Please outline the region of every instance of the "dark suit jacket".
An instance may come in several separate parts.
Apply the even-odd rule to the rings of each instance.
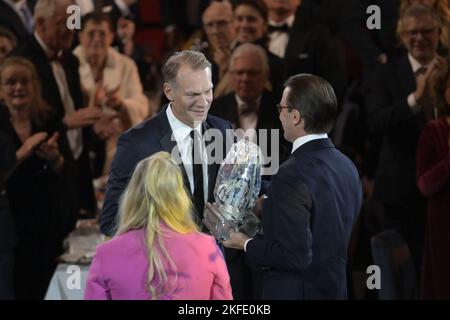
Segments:
[[[419,136],[425,122],[423,112],[416,115],[412,112],[407,102],[408,95],[416,90],[416,82],[407,55],[404,54],[391,60],[388,64],[379,66],[376,70],[366,96],[366,104],[369,128],[372,135],[382,138],[381,152],[379,157],[374,189],[374,197],[382,203],[392,205],[401,205],[408,202],[409,197],[418,194],[415,175],[416,165],[416,149]]]
[[[29,35],[29,33],[21,19],[13,9],[9,5],[2,1],[0,1],[0,26],[5,28],[12,32],[16,36],[18,44],[25,40]]]
[[[64,176],[67,180],[67,198],[64,202],[72,209],[72,215],[77,214],[80,208],[87,210],[91,212],[96,211],[96,201],[94,195],[88,157],[87,144],[92,138],[92,133],[90,129],[85,128],[83,131],[83,141],[84,145],[82,154],[78,160],[74,159],[70,149],[65,160]],[[51,65],[44,51],[40,46],[35,37],[32,36],[14,51],[13,55],[18,56],[22,56],[33,62],[41,81],[42,93],[44,99],[52,109],[54,113],[54,118],[59,122],[61,134],[60,138],[66,146],[68,143],[62,123],[65,113],[65,111],[56,80],[53,74]],[[79,60],[69,51],[65,51],[62,57],[62,65],[65,72],[70,93],[76,110],[84,106],[83,96],[78,69],[79,67]],[[67,228],[71,229],[75,223],[72,220]]]
[[[12,249],[16,243],[15,228],[12,215],[9,206],[6,191],[6,186],[5,182],[6,174],[13,168],[16,163],[15,147],[10,136],[0,130],[0,207],[0,253]]]
[[[164,107],[160,113],[155,117],[144,122],[122,134],[118,141],[116,153],[113,160],[106,190],[105,199],[100,221],[101,225],[101,231],[108,236],[114,235],[116,227],[116,218],[118,211],[118,202],[131,177],[138,162],[160,151],[166,151],[170,153],[176,146],[176,141],[171,140],[172,131],[166,113],[167,107]],[[227,122],[212,115],[208,115],[207,119],[203,124],[203,129],[219,129],[225,137],[227,129],[231,129],[231,125]],[[213,201],[213,193],[219,164],[213,164],[208,166],[209,189],[208,196],[208,201]],[[188,179],[183,165],[179,165],[183,173],[186,190],[190,190]]]
[[[261,281],[259,273],[261,272],[256,269],[252,269],[246,264],[242,250],[231,249],[225,248],[225,256],[230,278],[234,299],[238,300],[259,299],[261,294],[260,285]],[[263,129],[280,129],[278,142],[279,152],[279,163],[282,163],[287,157],[288,152],[292,150],[292,145],[286,142],[283,136],[283,131],[277,110],[275,106],[279,101],[275,95],[265,90],[262,95],[258,117],[256,130]],[[235,128],[239,128],[239,121],[238,104],[234,92],[214,100],[211,106],[210,113],[220,117],[231,122]],[[268,139],[267,150],[261,149],[263,153],[272,158],[272,143],[268,132]],[[270,176],[264,176],[264,186],[268,185],[268,180],[270,180]],[[261,141],[258,141],[259,146],[262,147]]]
[[[346,271],[347,265],[347,248],[353,225],[357,218],[362,202],[362,190],[357,170],[351,161],[336,149],[330,139],[312,140],[298,148],[286,162],[282,164],[278,172],[272,179],[269,194],[263,205],[262,219],[264,231],[263,240],[255,239],[247,243],[246,258],[253,264],[264,267],[263,299],[345,299],[347,295]]]
[[[346,89],[347,78],[345,68],[345,59],[342,52],[334,45],[327,30],[323,27],[310,21],[306,18],[296,18],[292,27],[289,32],[289,41],[287,45],[284,59],[285,75],[287,77],[302,73],[308,73],[317,75],[325,79],[331,83],[335,91],[339,101],[342,101],[344,93]]]

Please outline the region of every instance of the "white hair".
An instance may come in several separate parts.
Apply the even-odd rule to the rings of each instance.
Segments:
[[[249,43],[244,43],[237,47],[232,53],[230,59],[229,66],[231,70],[232,67],[235,59],[245,54],[251,53],[255,53],[256,54],[260,57],[260,61],[262,62],[262,66],[264,71],[268,72],[270,71],[268,59],[266,51],[260,46],[255,44]]]
[[[34,20],[38,20],[36,19],[40,18],[46,19],[50,18],[55,15],[56,12],[58,8],[64,7],[66,8],[71,5],[76,4],[74,0],[38,0],[35,6],[34,11]]]

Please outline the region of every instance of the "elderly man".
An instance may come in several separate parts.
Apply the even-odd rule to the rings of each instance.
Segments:
[[[285,139],[293,143],[292,154],[280,167],[278,173],[273,176],[267,198],[263,203],[262,221],[264,230],[263,239],[252,239],[239,232],[231,233],[229,240],[222,242],[226,247],[244,250],[246,259],[251,264],[264,268],[263,289],[263,299],[347,299],[347,283],[346,279],[347,259],[347,249],[353,225],[357,218],[362,202],[362,190],[357,169],[351,161],[336,149],[327,135],[333,126],[337,111],[337,100],[331,85],[323,79],[313,75],[301,74],[290,78],[286,83],[282,98],[278,107],[279,117],[283,127]]]
[[[279,128],[279,122],[276,118],[276,111],[274,107],[276,104],[276,97],[270,92],[265,89],[268,80],[269,70],[268,59],[264,49],[258,45],[247,43],[236,48],[231,55],[229,66],[230,81],[233,92],[217,99],[213,103],[210,112],[232,122],[235,128],[241,128],[245,130],[263,128],[267,129],[274,128]]]
[[[70,51],[74,35],[74,30],[67,29],[66,22],[69,16],[66,12],[68,6],[75,3],[70,0],[53,1],[49,0],[39,0],[36,4],[34,11],[35,25],[35,30],[33,35],[13,52],[14,55],[24,56],[34,63],[39,75],[44,99],[53,110],[54,121],[59,122],[61,129],[61,144],[70,146],[70,156],[66,161],[63,175],[65,180],[65,195],[63,203],[66,216],[64,220],[64,229],[62,236],[71,231],[75,224],[78,213],[81,209],[91,212],[96,212],[96,202],[94,196],[88,156],[83,137],[83,128],[95,124],[102,116],[101,110],[97,108],[84,108],[83,96],[78,71],[79,61]]]
[[[231,48],[231,44],[234,39],[235,34],[232,22],[233,18],[232,8],[230,3],[226,2],[213,1],[205,10],[202,15],[203,29],[207,37],[209,45],[207,55],[212,59],[213,83],[217,83],[219,79],[221,79],[228,69],[228,64]]]
[[[382,138],[381,152],[375,177],[374,198],[384,206],[387,227],[396,229],[405,239],[410,248],[416,266],[420,271],[425,219],[425,203],[416,186],[416,148],[419,136],[425,122],[434,117],[434,109],[426,89],[431,75],[441,62],[437,52],[439,41],[439,18],[431,9],[421,5],[413,5],[407,9],[399,21],[401,40],[407,52],[390,60],[387,64],[379,66],[375,73],[366,98],[366,104],[368,116],[369,129],[373,135]]]

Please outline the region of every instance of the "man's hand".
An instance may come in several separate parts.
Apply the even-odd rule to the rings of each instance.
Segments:
[[[255,205],[252,211],[257,217],[261,217],[263,209],[263,204],[264,200],[268,197],[265,195],[263,195],[257,199],[255,203]]]
[[[123,106],[123,102],[119,95],[120,85],[119,87],[106,93],[106,100],[105,105],[108,107],[117,111],[119,111],[121,110]]]
[[[423,100],[428,96],[429,84],[430,80],[432,76],[437,70],[441,70],[446,61],[441,57],[437,56],[434,62],[427,70],[424,74],[418,74],[416,81],[416,90],[414,94],[416,101],[419,105],[422,105],[424,101]]]
[[[91,107],[85,107],[87,108],[82,108],[64,117],[63,122],[69,129],[75,129],[93,125],[100,119],[103,113],[99,108]]]
[[[39,157],[48,161],[54,162],[55,161],[60,157],[60,154],[58,144],[59,134],[60,133],[56,132],[47,141],[43,143],[37,148],[36,153]]]
[[[118,130],[117,125],[114,124],[114,120],[119,116],[116,114],[103,114],[99,121],[97,121],[93,127],[93,129],[95,133],[101,140],[105,140],[111,137],[112,136],[119,134],[121,131]]]
[[[242,250],[244,250],[244,246],[246,241],[251,238],[240,232],[235,232],[231,231],[229,235],[229,239],[225,241],[222,241],[222,243],[225,247],[230,248]]]

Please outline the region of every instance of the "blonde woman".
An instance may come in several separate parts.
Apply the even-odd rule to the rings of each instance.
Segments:
[[[117,299],[121,300],[136,299],[159,299],[163,300],[182,299],[232,299],[229,275],[221,252],[213,238],[199,232],[197,226],[191,216],[192,203],[184,188],[181,170],[167,152],[159,152],[141,162],[137,166],[121,201],[118,231],[113,239],[99,246],[89,272],[85,294],[85,299]]]

